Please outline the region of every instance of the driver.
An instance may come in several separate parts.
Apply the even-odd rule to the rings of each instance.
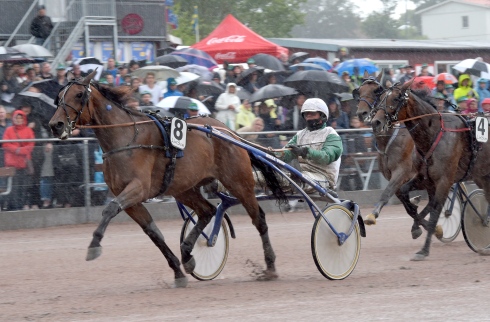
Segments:
[[[316,98],[310,98],[305,101],[301,110],[301,114],[307,124],[306,128],[297,132],[284,148],[291,148],[285,151],[281,159],[286,162],[290,162],[294,159],[298,159],[301,171],[303,175],[319,183],[322,187],[335,190],[341,161],[340,157],[343,151],[342,142],[340,137],[334,129],[326,125],[329,115],[329,111],[327,105],[322,99]],[[306,184],[303,190],[307,193],[313,193],[317,191],[314,188]]]

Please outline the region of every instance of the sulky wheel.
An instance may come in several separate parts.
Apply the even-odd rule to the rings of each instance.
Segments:
[[[490,228],[488,225],[484,225],[482,218],[485,219],[487,215],[487,209],[488,203],[485,197],[483,190],[477,189],[472,192],[468,197],[468,201],[466,201],[463,210],[463,215],[462,226],[464,238],[467,244],[472,250],[476,252],[490,245]],[[472,205],[476,208],[474,209],[471,205]]]
[[[220,274],[224,267],[227,260],[229,249],[229,233],[227,225],[223,219],[221,226],[215,245],[212,247],[207,246],[207,239],[201,234],[198,238],[191,253],[196,261],[196,266],[194,270],[191,274],[196,279],[205,281],[214,279]],[[187,217],[182,228],[180,242],[182,243],[194,226],[193,222]],[[211,234],[215,220],[214,216],[205,228],[203,232],[208,236]],[[197,223],[198,217],[192,210],[191,215]]]
[[[315,220],[312,231],[311,242],[312,254],[316,265],[319,271],[327,278],[333,280],[340,280],[345,278],[351,274],[355,267],[359,258],[361,243],[361,237],[358,223],[356,222],[353,232],[342,245],[339,245],[338,239],[322,216],[318,216]],[[353,220],[353,215],[349,210],[342,206],[338,205],[331,205],[323,211],[324,215],[338,232],[347,232]]]
[[[449,194],[442,209],[437,225],[441,226],[443,230],[443,236],[438,239],[442,242],[446,243],[451,242],[457,237],[461,229],[462,203],[461,198],[459,194],[454,195],[454,185],[450,190]],[[447,213],[450,207],[453,198],[455,199],[454,202],[453,209],[451,213]],[[461,189],[465,189],[464,184],[461,184]]]

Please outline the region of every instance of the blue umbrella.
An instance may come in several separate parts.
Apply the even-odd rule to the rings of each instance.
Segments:
[[[378,71],[378,67],[374,65],[375,64],[371,61],[367,59],[351,59],[343,62],[338,65],[335,69],[339,74],[340,74],[345,71],[349,72],[350,76],[354,74],[354,69],[357,68],[358,70],[358,75],[361,75],[366,71],[370,74],[375,72]]]
[[[333,67],[331,63],[327,60],[323,58],[319,57],[316,57],[312,58],[308,58],[303,61],[303,63],[310,63],[315,64],[321,66],[326,70],[331,70]]]
[[[193,64],[203,66],[209,69],[215,68],[219,67],[218,66],[217,62],[209,55],[205,52],[200,50],[188,47],[190,48],[179,49],[173,52],[169,55],[175,55],[180,56],[187,60],[188,64]]]
[[[289,69],[295,72],[299,70],[326,70],[325,68],[320,65],[311,63],[306,63],[302,62],[304,63],[300,63],[289,66]]]

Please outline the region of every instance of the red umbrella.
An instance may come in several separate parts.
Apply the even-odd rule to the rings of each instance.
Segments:
[[[418,76],[413,79],[413,82],[411,86],[412,89],[420,89],[427,88],[432,89],[435,87],[435,83],[433,83],[434,76]]]
[[[433,83],[435,84],[439,81],[444,81],[445,84],[453,84],[458,82],[458,79],[453,75],[449,73],[440,73],[433,78]]]

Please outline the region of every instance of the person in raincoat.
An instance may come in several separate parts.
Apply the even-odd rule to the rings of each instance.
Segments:
[[[478,105],[478,109],[481,113],[483,111],[482,104],[483,100],[487,98],[490,98],[490,91],[487,89],[488,83],[487,79],[481,78],[477,81],[478,86],[476,89],[477,94],[478,92],[479,101]]]
[[[256,116],[255,115],[252,110],[251,105],[248,99],[245,99],[239,109],[239,111],[236,117],[236,128],[237,130],[243,127],[247,127],[251,125]]]
[[[459,98],[465,96],[468,98],[474,98],[479,99],[478,94],[472,87],[472,82],[470,76],[467,74],[463,74],[459,76],[458,88],[455,90],[453,95],[455,100],[458,102]]]
[[[165,98],[173,96],[183,96],[183,93],[178,90],[177,87],[177,83],[175,79],[176,78],[168,78],[167,81],[167,91],[164,95],[163,98]]]
[[[27,193],[28,191],[27,187],[31,186],[31,175],[33,171],[32,165],[29,166],[31,156],[34,146],[34,142],[8,142],[3,143],[5,167],[13,167],[17,170],[13,180],[13,186],[9,202],[8,210],[18,210],[22,209],[26,210],[30,209],[28,197]],[[3,140],[31,139],[35,138],[33,130],[27,126],[27,116],[22,110],[16,110],[13,114],[12,119],[13,125],[6,129],[3,136]]]
[[[217,100],[215,105],[216,115],[216,119],[222,122],[232,130],[234,131],[237,128],[235,127],[236,121],[236,116],[239,111],[239,108],[241,104],[240,98],[236,94],[236,83],[228,83],[225,92],[220,95]]]

